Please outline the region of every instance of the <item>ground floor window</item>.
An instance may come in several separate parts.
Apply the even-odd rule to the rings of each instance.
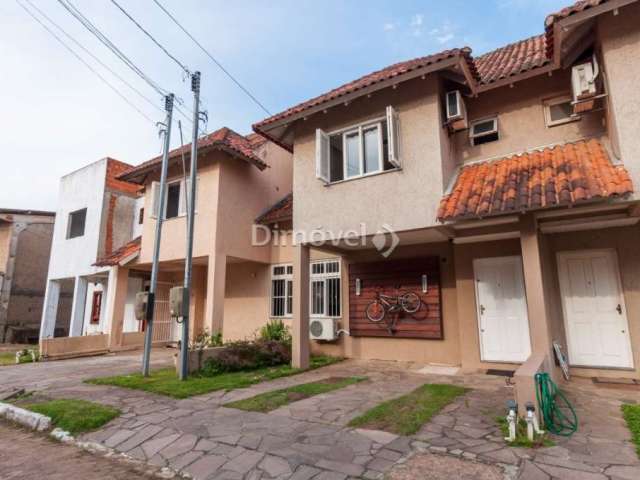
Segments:
[[[292,265],[274,265],[272,268],[271,291],[271,317],[289,317],[292,313],[292,287],[293,269]]]
[[[310,315],[316,317],[329,317],[336,318],[341,316],[341,296],[340,259],[313,261],[310,266]],[[290,317],[292,313],[292,302],[293,266],[289,264],[283,265],[272,265],[271,270],[271,294],[270,311],[271,317]]]
[[[329,317],[340,317],[341,313],[341,293],[340,260],[325,260],[311,263],[310,273],[311,275],[310,281],[311,299],[310,312],[312,316]]]

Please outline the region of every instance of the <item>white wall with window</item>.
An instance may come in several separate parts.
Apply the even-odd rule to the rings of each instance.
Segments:
[[[341,264],[340,259],[330,259],[324,260],[312,261],[310,265],[310,317],[322,317],[337,318],[341,317]],[[290,318],[292,314],[292,307],[293,267],[289,264],[271,265],[270,318]]]
[[[333,183],[379,173],[400,168],[400,161],[398,137],[398,115],[390,105],[386,110],[386,115],[363,123],[327,133],[320,129],[316,129],[316,177],[327,183]]]

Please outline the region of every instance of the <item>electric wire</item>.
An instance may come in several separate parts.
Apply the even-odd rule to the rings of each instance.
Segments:
[[[147,75],[103,33],[68,0],[56,0],[92,34],[115,55],[158,93],[165,96],[169,93],[166,89],[162,88]],[[184,111],[174,104],[175,109],[190,122],[193,122]],[[176,97],[177,103],[183,104],[182,100]]]
[[[149,77],[126,55],[112,42],[89,20],[68,0],[56,0],[92,34],[116,56],[155,90],[160,94],[164,96],[168,94],[167,90],[161,87]]]
[[[128,13],[126,9],[119,4],[116,0],[111,0],[112,3],[152,41],[171,59],[189,76],[191,75],[190,70],[164,47],[158,40],[137,21],[133,17],[132,15]]]
[[[71,41],[78,47],[81,49],[94,60],[148,103],[158,110],[163,111],[161,107],[158,106],[157,102],[153,101],[111,68],[66,31],[66,30],[54,21],[36,5],[30,0],[23,0],[30,5],[29,6],[35,10],[52,25],[54,26]]]
[[[249,98],[265,112],[269,115],[272,115],[270,111],[245,87],[197,40],[162,4],[159,0],[153,0],[156,5],[192,40],[210,59],[210,60],[216,64],[218,68],[242,90]]]
[[[47,31],[51,35],[70,53],[78,60],[82,63],[104,83],[132,108],[147,120],[153,124],[156,122],[141,110],[96,70],[76,52],[68,45],[51,29],[23,4],[18,0],[15,1],[21,8]]]

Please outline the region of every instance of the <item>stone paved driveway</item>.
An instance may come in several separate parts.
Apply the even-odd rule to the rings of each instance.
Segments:
[[[89,376],[111,375],[127,367],[123,364],[88,366],[93,360],[85,362],[83,375],[73,370],[68,378],[58,369],[61,380],[37,380],[34,385],[45,389],[50,396],[84,398],[116,406],[125,413],[101,430],[87,435],[84,439],[98,442],[146,462],[183,471],[198,479],[250,479],[293,478],[298,480],[315,479],[378,478],[384,473],[405,467],[425,452],[451,456],[460,462],[477,462],[497,465],[506,477],[528,480],[563,479],[612,480],[640,478],[640,465],[621,419],[620,408],[622,401],[640,401],[639,392],[601,389],[587,382],[574,381],[566,390],[577,405],[582,422],[580,432],[569,439],[557,438],[557,446],[535,450],[505,447],[494,417],[504,414],[504,402],[514,394],[503,378],[481,375],[447,376],[417,374],[418,366],[396,362],[370,362],[348,361],[318,370],[229,392],[217,392],[182,400],[114,387],[81,384],[80,380]],[[349,420],[378,403],[405,393],[427,382],[452,383],[468,386],[472,391],[447,407],[413,437],[400,437],[382,432],[348,428]],[[266,414],[241,411],[224,407],[225,403],[268,391],[332,376],[367,376],[369,380],[346,388],[300,401]],[[159,364],[169,359],[156,355]]]

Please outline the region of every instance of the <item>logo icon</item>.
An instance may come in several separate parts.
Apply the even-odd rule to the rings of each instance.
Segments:
[[[395,249],[399,243],[399,237],[388,224],[383,224],[381,229],[372,237],[372,242],[374,246],[384,258],[388,258]]]

